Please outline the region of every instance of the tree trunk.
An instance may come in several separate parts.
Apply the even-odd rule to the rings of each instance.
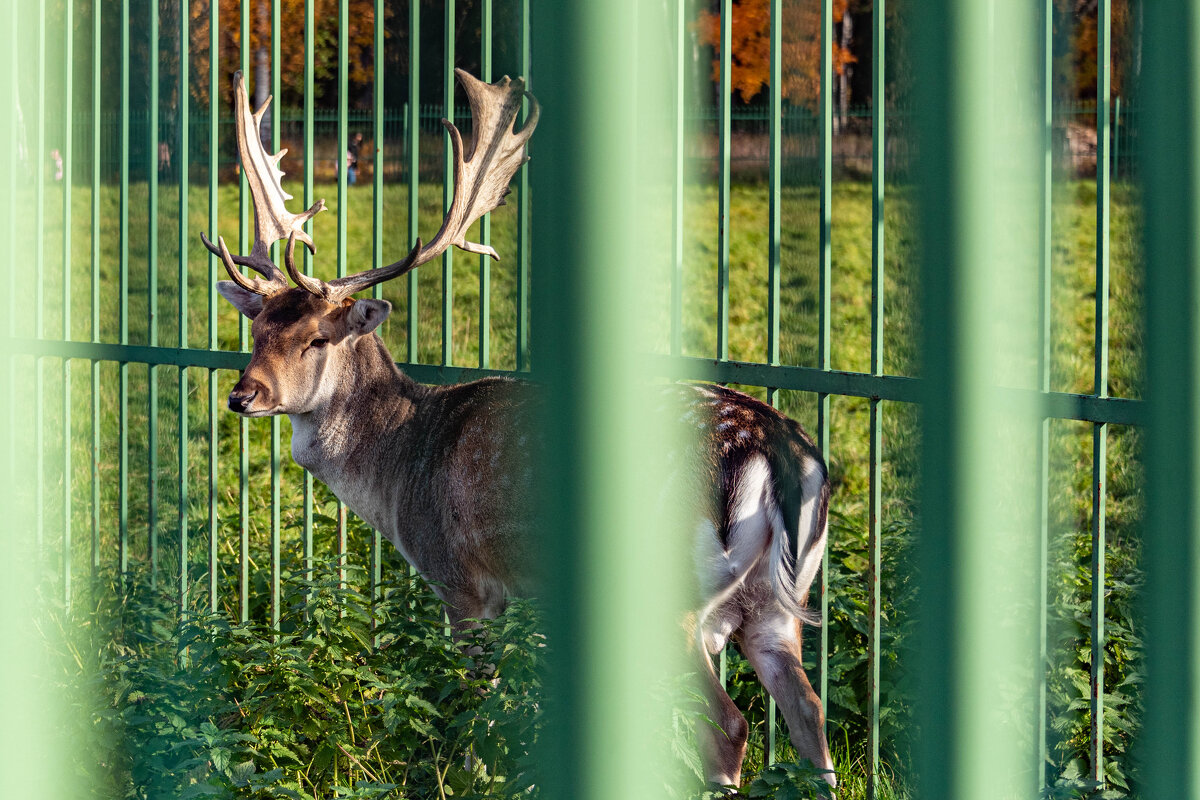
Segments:
[[[270,30],[269,5],[268,0],[258,0],[255,4],[255,27],[259,33],[259,46],[255,49],[254,58],[255,85],[253,94],[255,110],[262,107],[268,96],[271,79],[271,70],[269,44]],[[269,133],[271,129],[273,108],[269,108],[263,117],[259,132],[260,138],[270,153]]]
[[[845,63],[838,78],[839,90],[839,130],[844,129],[847,120],[850,94],[850,82],[853,70],[852,63]],[[841,39],[840,46],[843,52],[850,52],[853,41],[853,14],[847,9],[842,20]]]

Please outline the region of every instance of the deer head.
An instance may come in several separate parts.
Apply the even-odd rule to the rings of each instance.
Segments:
[[[475,135],[468,151],[456,126],[443,119],[452,141],[455,179],[453,201],[436,236],[424,247],[419,239],[405,258],[381,269],[370,269],[327,282],[297,271],[293,255],[297,239],[315,253],[315,245],[302,225],[326,207],[322,199],[300,214],[290,214],[284,204],[292,197],[282,189],[279,163],[287,149],[270,156],[263,147],[257,131],[271,98],[252,113],[242,73],[235,74],[237,144],[255,207],[255,240],[249,256],[231,255],[221,236],[215,245],[202,233],[203,244],[222,260],[231,280],[218,282],[217,290],[251,321],[254,345],[250,363],[229,396],[229,408],[248,417],[311,411],[337,384],[346,360],[354,358],[353,344],[361,338],[371,336],[392,310],[387,300],[354,299],[351,295],[406,273],[435,258],[452,245],[469,252],[499,257],[491,247],[465,240],[466,232],[477,219],[504,203],[513,174],[526,161],[525,146],[537,124],[539,108],[535,99],[524,91],[523,81],[506,78],[489,85],[460,70],[455,70],[470,102]],[[269,257],[270,246],[286,237],[285,275]],[[525,96],[532,102],[529,117],[520,130],[512,130]],[[250,267],[263,277],[248,277],[239,267]],[[297,286],[288,287],[287,274]]]

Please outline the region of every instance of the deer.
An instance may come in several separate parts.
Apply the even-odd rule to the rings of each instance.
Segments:
[[[263,147],[259,126],[271,99],[252,112],[242,74],[235,75],[236,137],[255,212],[254,241],[249,255],[232,255],[221,236],[214,245],[203,232],[200,240],[224,265],[230,280],[217,282],[218,292],[251,321],[253,347],[248,364],[228,396],[228,409],[248,418],[287,414],[292,425],[292,457],[395,546],[442,600],[451,625],[457,629],[502,614],[509,597],[536,594],[538,580],[529,508],[536,505],[532,484],[538,390],[532,382],[497,376],[444,387],[421,385],[400,370],[377,331],[392,310],[389,301],[353,295],[419,267],[452,247],[498,259],[494,248],[465,239],[471,224],[503,203],[539,119],[540,107],[520,78],[489,84],[455,70],[469,101],[474,128],[470,147],[447,119],[454,165],[454,196],[438,233],[425,245],[418,239],[403,260],[326,281],[296,270],[295,242],[317,251],[303,224],[325,208],[323,199],[297,215],[286,210],[280,163],[287,150],[270,156]],[[821,622],[805,603],[825,547],[830,486],[822,454],[799,424],[764,402],[720,385],[673,384],[664,389],[698,437],[683,459],[684,482],[697,487],[689,523],[697,597],[682,623],[705,690],[707,723],[697,727],[705,775],[717,784],[739,784],[749,725],[718,680],[711,659],[729,642],[737,643],[784,715],[797,756],[809,759],[836,786],[822,706],[801,665],[801,626]],[[270,257],[270,247],[286,238],[285,274]],[[524,98],[531,102],[525,123],[515,128]]]

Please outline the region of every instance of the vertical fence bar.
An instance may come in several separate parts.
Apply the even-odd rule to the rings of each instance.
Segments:
[[[46,134],[46,92],[45,87],[47,66],[46,43],[46,0],[38,0],[37,11],[36,119],[37,131],[34,146],[35,245],[34,249],[35,291],[33,306],[33,329],[35,338],[44,337],[45,247],[45,175],[47,159],[45,150]],[[35,459],[35,534],[38,558],[45,556],[45,459],[44,366],[42,358],[34,358],[34,381],[35,385],[33,445]]]
[[[770,365],[778,365],[780,361],[780,295],[782,178],[781,173],[782,67],[782,9],[780,0],[771,0],[769,36],[769,105],[768,116],[769,138],[768,177],[768,299],[767,322],[767,360]],[[767,388],[768,401],[774,406],[777,401],[777,389]]]
[[[1095,335],[1095,373],[1094,394],[1099,397],[1108,397],[1108,359],[1110,184],[1111,133],[1110,129],[1111,63],[1111,0],[1101,0],[1097,9],[1097,189]],[[1093,427],[1092,529],[1091,686],[1090,768],[1089,777],[1096,782],[1104,781],[1103,727],[1104,709],[1105,616],[1106,480],[1107,423],[1095,423]]]
[[[1032,705],[1034,648],[1031,594],[1035,591],[1036,489],[1031,463],[1041,418],[1035,391],[1002,393],[1001,387],[1035,390],[1037,384],[1035,342],[1017,310],[1037,307],[1038,140],[1035,107],[1027,92],[1033,83],[1036,2],[961,3],[954,0],[929,0],[921,6],[922,25],[912,26],[913,74],[921,181],[922,457],[920,505],[922,524],[916,552],[921,579],[916,671],[920,685],[915,718],[921,732],[914,752],[922,799],[1034,796],[1029,718],[1010,711]]]
[[[530,262],[529,215],[530,202],[529,163],[521,165],[517,175],[518,186],[517,209],[517,242],[516,267],[517,271],[516,304],[517,343],[516,366],[517,372],[529,369],[529,266]],[[530,0],[521,0],[520,25],[520,70],[526,82],[526,90],[533,92],[533,77],[531,67]],[[528,99],[522,101],[522,125],[529,115]]]
[[[780,298],[782,178],[781,171],[782,67],[782,0],[771,0],[770,7],[769,40],[769,153],[768,176],[768,295],[767,356],[769,365],[780,364]],[[774,698],[767,695],[767,764],[773,764],[776,759],[776,704]],[[778,389],[767,387],[767,400],[773,406],[778,405]]]
[[[874,0],[872,12],[872,243],[871,318],[871,375],[883,375],[885,263],[885,171],[886,102],[885,0]],[[879,732],[880,710],[881,612],[881,522],[882,410],[879,398],[870,398],[869,404],[868,558],[869,602],[868,655],[869,686],[868,703],[868,752],[867,797],[872,800],[877,796],[880,752]]]
[[[337,132],[338,152],[337,157],[338,171],[338,230],[337,277],[345,276],[347,272],[347,229],[348,193],[347,189],[348,109],[348,41],[349,19],[348,0],[338,0],[338,89]],[[347,537],[347,508],[342,500],[337,500],[337,550],[339,581],[344,586],[346,579]]]
[[[373,226],[372,249],[372,263],[374,270],[383,267],[383,218],[384,138],[384,31],[385,25],[383,0],[375,0],[374,11],[373,76],[373,129],[372,138],[374,143],[373,174],[373,197],[372,212]],[[373,604],[377,604],[382,596],[381,536],[378,529],[372,529],[370,561],[371,567],[371,594]],[[373,297],[379,299],[382,295],[382,284],[376,284],[373,288]],[[377,627],[377,620],[373,616],[372,627]],[[373,641],[378,647],[379,639],[377,634]]]
[[[159,53],[159,9],[157,1],[149,3],[149,91],[146,162],[148,194],[147,263],[147,314],[148,346],[158,346],[157,326],[158,322],[158,239],[159,183],[158,179]],[[158,564],[158,453],[158,402],[157,365],[147,364],[148,381],[147,480],[148,553],[152,588],[157,586]]]
[[[92,126],[91,211],[90,227],[91,247],[91,342],[100,342],[100,242],[101,146],[102,52],[102,12],[100,3],[93,3],[91,7],[92,17],[92,52],[91,56],[92,82],[91,122]],[[91,531],[92,535],[91,560],[93,575],[98,571],[100,564],[100,488],[99,462],[101,455],[100,426],[100,362],[94,359],[91,363]]]
[[[177,161],[179,172],[178,273],[178,301],[177,312],[179,320],[178,347],[185,350],[189,345],[189,289],[188,250],[189,246],[190,134],[190,13],[181,9],[179,16],[179,72],[178,85],[179,131]],[[189,455],[189,383],[188,368],[181,365],[178,376],[178,426],[179,430],[178,453],[178,496],[177,505],[179,582],[178,587],[178,604],[181,617],[187,615],[189,604],[189,486],[188,477]]]
[[[720,47],[718,157],[719,180],[718,195],[718,263],[717,358],[723,360],[729,357],[728,338],[729,304],[730,200],[731,94],[731,60],[732,0],[721,0],[720,15]]]
[[[673,36],[675,48],[675,69],[673,137],[674,177],[672,188],[672,246],[670,340],[670,354],[677,356],[682,354],[682,295],[684,248],[686,123],[686,92],[688,12],[688,0],[676,0]]]
[[[314,201],[314,84],[315,62],[315,0],[304,0],[304,90],[303,112],[304,120],[304,208],[310,208]],[[313,476],[308,470],[304,470],[303,503],[303,556],[307,579],[311,580],[313,565]],[[302,248],[304,252],[304,264],[305,274],[311,276],[313,272],[313,257],[307,248]],[[305,229],[311,236],[314,223],[310,218],[305,224]]]
[[[239,618],[242,623],[249,620],[249,514],[249,420],[239,414],[238,419],[239,486],[238,491],[239,513]],[[239,168],[238,193],[239,242],[241,253],[249,252],[251,248],[249,224],[251,205],[248,201],[248,183],[245,170]],[[249,59],[251,33],[250,26],[250,2],[241,2],[240,9],[239,69],[248,89],[250,84]],[[239,312],[237,316],[239,352],[249,352],[249,327],[247,318]],[[260,131],[256,129],[246,135],[260,136]]]
[[[1054,0],[1043,0],[1040,36],[1041,145],[1040,174],[1041,194],[1039,212],[1039,310],[1038,373],[1039,387],[1042,392],[1050,392],[1052,295],[1052,224],[1053,154]],[[1050,419],[1042,418],[1038,447],[1039,516],[1038,523],[1038,585],[1035,603],[1037,618],[1037,695],[1035,705],[1035,742],[1034,765],[1039,792],[1046,786],[1047,728],[1048,599],[1049,581],[1048,571],[1049,545]]]
[[[408,164],[408,242],[411,247],[419,235],[419,162],[420,138],[420,0],[409,0],[409,75],[408,98],[408,140],[407,144]],[[407,362],[416,364],[419,359],[419,345],[418,268],[408,272],[407,287],[408,318],[407,323]]]
[[[443,63],[443,110],[445,119],[454,122],[454,92],[455,78],[453,70],[455,63],[455,0],[444,0],[445,9]],[[442,256],[442,345],[441,364],[450,365],[453,359],[453,248],[447,248]],[[453,200],[453,180],[454,170],[451,141],[448,130],[443,135],[443,214],[448,212]]]
[[[220,54],[219,1],[209,6],[209,108],[208,221],[209,231],[218,231],[219,123],[220,106],[219,97],[219,70]],[[215,612],[218,604],[217,585],[218,559],[218,520],[217,516],[219,455],[217,419],[218,403],[218,383],[216,370],[208,370],[208,441],[209,449],[208,472],[209,524],[208,585],[209,611]],[[217,305],[215,288],[217,277],[217,256],[208,253],[208,346],[210,350],[218,349]]]
[[[72,238],[73,129],[74,0],[65,0],[63,24],[63,67],[64,71],[62,136],[63,194],[62,285],[61,289],[62,311],[62,340],[71,340],[71,278]],[[72,449],[73,441],[71,425],[71,362],[64,357],[62,368],[62,389],[63,481],[62,492],[63,514],[62,549],[62,595],[64,606],[69,609],[71,604],[72,532]]]
[[[1156,121],[1142,128],[1140,173],[1144,176],[1144,243],[1146,255],[1147,406],[1149,422],[1145,455],[1146,519],[1144,530],[1144,604],[1146,668],[1139,794],[1143,797],[1196,797],[1200,789],[1200,718],[1196,667],[1200,662],[1200,503],[1196,489],[1200,482],[1200,320],[1195,310],[1200,304],[1200,94],[1200,7],[1187,0],[1164,0],[1144,5],[1144,118]]]
[[[130,113],[129,90],[130,23],[129,0],[122,0],[121,7],[120,47],[121,55],[121,91],[120,108],[121,130],[119,229],[119,311],[120,343],[126,346],[129,342],[128,318],[129,196],[129,175]],[[123,578],[128,572],[128,513],[129,499],[128,470],[128,362],[120,362],[118,366],[119,376],[118,422],[119,452],[119,568]]]
[[[833,45],[832,24],[832,0],[822,0],[819,63],[820,85],[819,109],[820,117],[819,154],[820,166],[818,279],[818,368],[825,371],[830,370],[831,253],[832,211],[832,49]],[[820,677],[818,691],[823,704],[827,709],[829,635],[828,598],[828,581],[829,561],[828,545],[823,556],[820,581],[820,602],[822,624],[820,630],[820,649],[818,659]],[[830,454],[830,399],[828,394],[819,393],[817,399],[817,437],[823,461],[828,465]]]
[[[484,368],[490,367],[490,256],[480,254],[479,259],[479,367]],[[491,83],[492,79],[492,0],[482,0],[480,32],[481,44],[481,77],[484,82]],[[491,213],[484,215],[480,221],[480,243],[486,246],[490,245],[491,237]]]
[[[22,89],[22,76],[20,52],[16,46],[9,49],[9,81],[3,85],[3,89],[11,91],[14,103],[19,102]],[[9,297],[7,307],[8,315],[8,334],[15,339],[17,335],[17,316],[15,312],[17,300],[16,270],[9,269],[7,285]],[[20,16],[17,3],[9,3],[10,18],[8,22],[15,41],[19,39]],[[9,133],[13,145],[21,140],[22,134],[19,115],[9,114]],[[18,169],[15,161],[8,173],[7,189],[9,198],[16,198]],[[8,430],[15,433],[18,429],[16,403],[8,403]],[[17,363],[15,359],[8,359],[8,376],[10,388],[17,386]],[[16,241],[16,214],[9,214],[6,223],[6,230],[10,241]],[[17,475],[16,450],[14,446],[7,455],[7,464],[10,474]]]
[[[281,419],[279,415],[270,417],[271,499],[270,538],[271,542],[271,587],[272,627],[278,627],[281,613],[280,580],[280,486],[281,472],[280,449],[280,433]],[[272,0],[271,7],[270,51],[273,106],[270,111],[272,153],[280,152],[280,132],[282,109],[281,87],[280,32],[281,0]],[[282,248],[277,242],[274,246],[277,262]]]

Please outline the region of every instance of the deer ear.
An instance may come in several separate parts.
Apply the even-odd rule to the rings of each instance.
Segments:
[[[246,290],[232,281],[221,280],[217,282],[216,287],[219,293],[230,302],[244,315],[252,320],[259,314],[262,309],[264,297],[260,295]]]
[[[375,330],[389,315],[392,307],[389,301],[373,299],[358,299],[347,309],[346,321],[349,332],[355,335],[365,335]]]

